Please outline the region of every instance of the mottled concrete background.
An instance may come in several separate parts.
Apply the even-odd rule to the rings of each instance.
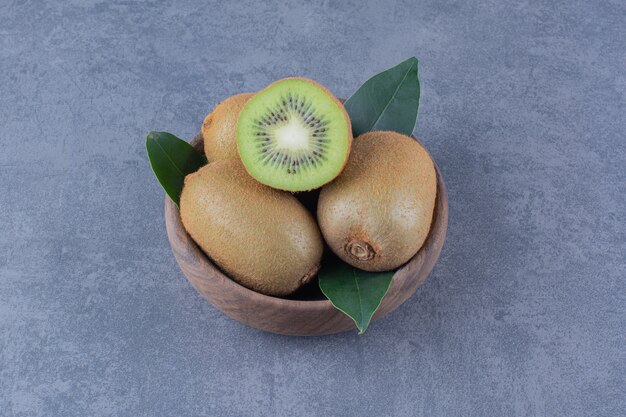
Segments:
[[[626,4],[622,1],[452,0],[300,3],[277,1],[31,1],[1,0],[0,11],[0,416],[624,416],[625,411],[626,337],[626,109]],[[321,338],[290,338],[260,332],[230,320],[206,303],[183,278],[168,247],[163,222],[163,194],[148,165],[144,144],[148,130],[166,130],[190,139],[211,107],[232,93],[257,90],[282,76],[299,75],[316,79],[340,96],[349,96],[364,79],[413,55],[420,59],[422,98],[416,133],[430,149],[448,182],[450,202],[450,225],[446,247],[431,277],[406,304],[358,338],[356,332]]]

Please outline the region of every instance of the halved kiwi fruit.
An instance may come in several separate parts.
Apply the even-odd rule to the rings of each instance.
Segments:
[[[240,113],[237,126],[237,148],[242,161],[249,174],[260,182],[275,188],[290,191],[304,191],[318,188],[334,179],[342,170],[348,158],[352,141],[352,134],[350,120],[341,102],[322,86],[311,80],[300,78],[286,78],[270,85],[249,100]]]

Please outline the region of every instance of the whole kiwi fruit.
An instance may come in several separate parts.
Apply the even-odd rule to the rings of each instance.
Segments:
[[[317,214],[319,224],[326,242],[339,257],[352,266],[368,271],[381,271],[392,270],[407,262],[422,246],[430,230],[436,195],[436,171],[431,158],[421,144],[412,138],[395,132],[378,131],[366,133],[356,138],[353,143],[350,158],[342,173],[332,182],[323,187],[319,197]]]
[[[183,225],[192,238],[215,263],[235,281],[253,290],[264,294],[278,296],[290,294],[313,278],[319,269],[323,248],[322,237],[313,216],[289,193],[265,186],[250,177],[239,160],[223,160],[210,163],[186,177],[180,200],[180,212]]]
[[[306,191],[318,188],[332,180],[340,173],[348,159],[352,138],[352,131],[349,117],[342,103],[326,88],[314,81],[302,78],[286,78],[273,83],[254,95],[245,105],[240,114],[237,126],[237,146],[240,157],[248,173],[262,183],[278,189],[290,191]]]
[[[236,141],[236,130],[238,117],[242,109],[254,93],[242,93],[230,97],[219,103],[205,118],[202,125],[201,130],[204,141],[204,150],[208,160],[213,161],[228,159],[239,159]]]

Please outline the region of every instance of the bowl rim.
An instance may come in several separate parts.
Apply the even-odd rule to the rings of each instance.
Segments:
[[[221,280],[223,284],[243,298],[265,304],[271,304],[293,310],[312,311],[324,311],[335,308],[329,299],[315,300],[294,300],[263,294],[250,289],[238,283],[221,270],[191,237],[183,226],[178,208],[166,194],[165,198],[166,210],[173,210],[176,215],[176,225],[184,234],[184,238],[189,242],[195,257],[199,259],[203,266],[209,266]],[[421,255],[422,251],[430,240],[434,238],[435,232],[434,226],[437,219],[433,216],[429,232],[424,242],[418,251],[404,264],[394,272],[389,288],[391,288],[399,273],[410,267],[414,259]],[[444,197],[447,193],[440,171],[434,159],[426,147],[415,136],[411,135],[427,152],[434,165],[437,179],[437,193],[434,204],[438,204],[448,199]],[[202,133],[200,132],[189,142],[197,149],[201,149],[203,141]],[[447,217],[443,226],[447,229]],[[435,206],[434,214],[438,213]]]

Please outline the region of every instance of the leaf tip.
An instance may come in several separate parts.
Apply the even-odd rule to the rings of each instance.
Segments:
[[[412,56],[403,61],[399,64],[397,65],[400,66],[406,64],[410,64],[410,67],[419,65],[418,64],[418,59],[414,56]]]

